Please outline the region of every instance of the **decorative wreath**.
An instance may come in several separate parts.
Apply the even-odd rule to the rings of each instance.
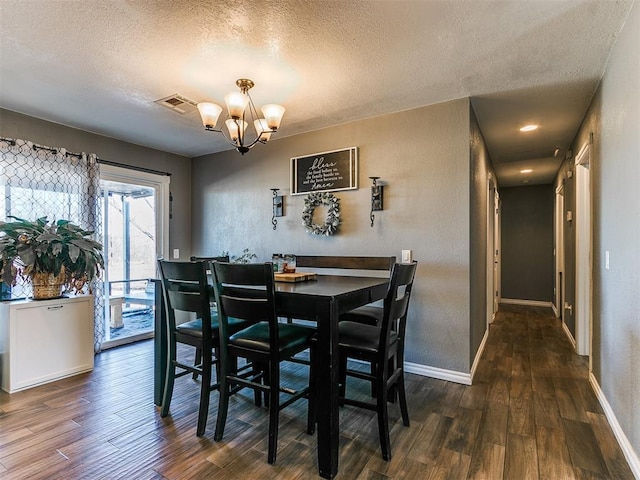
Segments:
[[[304,199],[305,207],[302,216],[302,222],[308,233],[315,235],[324,235],[329,236],[336,232],[340,222],[339,199],[331,193],[323,192],[325,193],[311,193]],[[328,206],[327,216],[324,224],[322,225],[312,223],[314,209],[320,205]]]

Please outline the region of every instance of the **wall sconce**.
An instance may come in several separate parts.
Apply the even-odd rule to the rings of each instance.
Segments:
[[[276,217],[283,217],[283,196],[278,193],[279,189],[277,188],[272,188],[271,190],[273,195],[272,200],[272,220],[273,230],[276,230],[277,226],[277,222]]]
[[[375,218],[373,212],[376,211],[383,211],[383,185],[378,185],[377,180],[381,177],[375,177],[373,176],[369,179],[372,179],[373,184],[371,188],[371,211],[370,213],[371,227],[373,227]]]

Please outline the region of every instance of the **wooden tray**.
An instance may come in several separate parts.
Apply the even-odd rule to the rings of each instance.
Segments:
[[[317,275],[316,273],[274,273],[274,277],[275,281],[292,283],[305,281],[310,280],[315,280]]]

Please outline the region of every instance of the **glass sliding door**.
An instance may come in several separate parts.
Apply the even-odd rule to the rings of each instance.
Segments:
[[[103,221],[103,243],[105,247],[105,320],[103,349],[153,336],[155,313],[155,299],[156,259],[165,254],[165,211],[163,197],[168,195],[168,188],[163,187],[168,177],[152,175],[158,179],[149,178],[149,174],[134,171],[118,172],[111,167],[106,171],[101,171],[101,185]]]

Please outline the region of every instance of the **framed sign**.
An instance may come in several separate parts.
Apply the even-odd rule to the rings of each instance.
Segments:
[[[346,149],[323,152],[305,156],[291,158],[291,195],[298,195],[313,192],[322,192],[357,189],[358,165],[357,147],[351,147]]]

